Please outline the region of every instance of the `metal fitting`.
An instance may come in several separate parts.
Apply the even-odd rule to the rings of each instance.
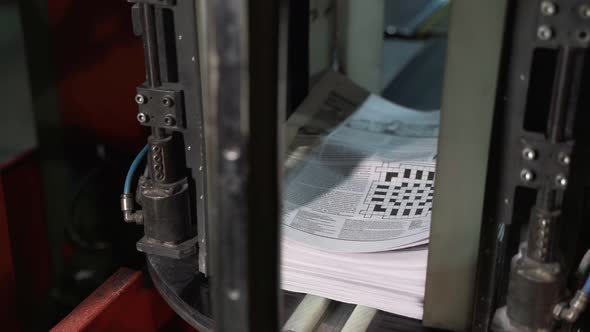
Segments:
[[[133,212],[133,207],[134,203],[132,194],[125,194],[121,195],[121,210],[123,213],[125,223],[132,223],[143,224],[143,212],[139,211]]]
[[[525,147],[522,152],[522,155],[525,160],[532,160],[536,159],[537,155],[536,151],[533,149],[529,147]]]
[[[162,104],[167,107],[172,107],[174,105],[174,101],[172,97],[168,96],[164,96],[162,100]]]
[[[576,31],[576,38],[578,41],[579,42],[585,44],[589,42],[590,40],[590,32],[587,30],[583,29]]]
[[[525,182],[530,182],[534,180],[535,179],[535,175],[534,172],[529,169],[526,169],[526,168],[522,170],[520,174],[521,179]]]
[[[164,123],[168,126],[174,126],[176,124],[176,120],[174,116],[170,115],[166,115],[164,119]]]
[[[563,175],[562,174],[558,174],[555,179],[555,182],[558,187],[563,188],[567,187],[568,182],[567,178]]]
[[[553,35],[553,31],[552,30],[549,26],[545,25],[542,25],[538,27],[537,32],[537,37],[541,40],[547,40],[551,39]]]
[[[141,112],[137,114],[137,118],[138,122],[143,123],[144,123],[148,122],[149,118],[150,117],[146,114]]]
[[[549,1],[542,1],[540,5],[540,9],[541,13],[545,16],[551,16],[555,15],[557,11],[557,7],[556,6],[553,2]]]
[[[124,222],[129,223],[143,224],[143,214],[142,210],[134,212],[126,211],[123,213],[124,217]]]
[[[121,202],[121,211],[125,212],[126,211],[132,211],[134,203],[132,194],[127,193],[121,195],[120,204]]]
[[[585,309],[589,300],[589,296],[582,290],[578,290],[575,295],[569,303],[569,305],[565,303],[560,303],[555,306],[553,312],[554,317],[559,320],[563,320],[572,323],[578,319],[580,315]]]
[[[585,19],[586,19],[590,18],[590,6],[586,4],[584,4],[580,6],[578,11],[580,16]]]
[[[562,152],[558,154],[558,160],[560,164],[564,165],[568,165],[571,163],[571,159],[569,155],[563,152]]]
[[[144,104],[148,101],[147,100],[142,94],[137,94],[135,97],[135,101],[136,103],[142,105],[140,104]]]

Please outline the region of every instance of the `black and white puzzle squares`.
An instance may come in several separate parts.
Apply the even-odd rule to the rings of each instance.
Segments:
[[[370,189],[364,203],[368,206],[367,210],[361,211],[365,218],[402,219],[421,217],[426,217],[431,214],[434,189],[435,168],[421,164],[398,164],[394,166],[384,163],[383,167],[377,167],[376,171],[379,173],[379,180],[372,181]]]

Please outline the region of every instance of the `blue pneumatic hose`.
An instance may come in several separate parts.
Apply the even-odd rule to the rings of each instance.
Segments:
[[[590,277],[589,275],[584,285],[582,290],[587,294],[590,295]]]
[[[129,194],[131,191],[131,185],[133,180],[134,174],[139,165],[146,154],[148,150],[149,146],[147,143],[137,155],[133,161],[128,171],[125,179],[124,188],[124,194]]]

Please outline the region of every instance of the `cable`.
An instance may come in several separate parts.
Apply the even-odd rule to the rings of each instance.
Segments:
[[[590,295],[590,275],[589,275],[582,289],[587,295]]]
[[[132,184],[134,174],[140,163],[146,154],[149,147],[149,146],[150,145],[146,144],[143,149],[139,152],[133,161],[128,171],[125,179],[124,188],[124,194],[130,194],[131,192],[131,182]]]
[[[586,275],[590,266],[590,249],[588,250],[587,250],[585,254],[581,260],[577,272],[582,276]]]
[[[568,303],[564,302],[557,304],[553,310],[553,314],[555,318],[566,321],[572,323],[576,321],[579,317],[585,310],[590,300],[590,274],[586,280],[582,288],[576,291],[572,299]],[[580,264],[582,266],[584,262]]]

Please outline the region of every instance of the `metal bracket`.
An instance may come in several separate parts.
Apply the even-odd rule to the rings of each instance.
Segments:
[[[570,171],[571,155],[574,141],[568,141],[560,143],[551,143],[550,141],[521,138],[521,161],[520,174],[516,174],[524,185],[534,188],[549,184],[553,189],[563,190],[566,188]]]
[[[136,247],[138,251],[158,256],[162,256],[177,259],[181,259],[193,255],[197,253],[197,243],[198,239],[196,236],[178,244],[169,244],[156,241],[146,236],[145,236],[137,242]]]
[[[148,126],[153,126],[179,130],[185,129],[184,116],[184,104],[182,91],[176,91],[171,89],[151,88],[141,86],[137,88],[137,93],[135,100],[139,106],[139,112],[137,116],[138,121],[143,125]]]

